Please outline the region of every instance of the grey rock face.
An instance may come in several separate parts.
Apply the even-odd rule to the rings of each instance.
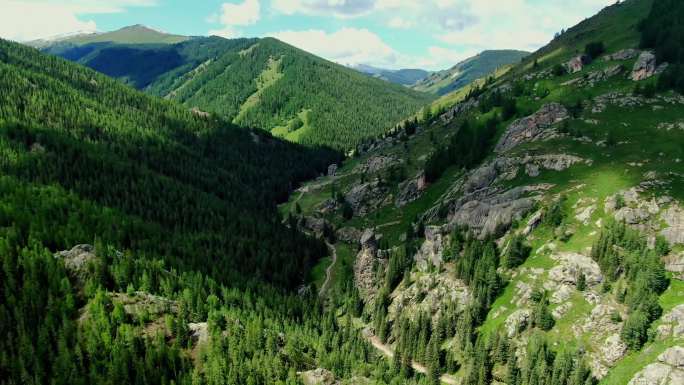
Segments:
[[[367,161],[359,165],[355,168],[355,172],[364,173],[376,173],[389,167],[396,164],[400,163],[396,158],[389,156],[385,156],[381,155],[379,156],[374,156],[370,157]]]
[[[417,264],[420,269],[425,270],[429,265],[440,266],[443,261],[443,257],[445,238],[443,234],[443,229],[439,226],[427,226],[425,229],[425,240],[415,257]]]
[[[474,108],[477,108],[479,103],[476,99],[470,99],[466,101],[457,104],[453,107],[440,116],[440,118],[444,124],[451,122],[455,118],[464,113]]]
[[[587,285],[592,286],[598,285],[604,280],[599,267],[593,259],[583,255],[575,253],[566,252],[551,256],[561,263],[553,268],[549,271],[549,279],[558,283],[575,285],[580,274],[584,274]]]
[[[65,267],[69,270],[76,273],[84,273],[84,269],[86,268],[88,263],[96,259],[95,250],[94,246],[86,244],[75,245],[72,249],[66,251],[62,251],[55,254],[55,258],[62,258],[64,261]]]
[[[415,177],[407,181],[401,183],[399,187],[399,191],[396,198],[395,203],[396,207],[402,207],[409,203],[414,201],[420,197],[422,193],[427,187],[427,183],[425,178],[425,174],[422,172]]]
[[[321,368],[316,369],[307,371],[301,373],[302,380],[305,385],[333,385],[340,384],[335,378],[333,373],[325,369]]]
[[[188,323],[188,328],[190,332],[190,336],[195,343],[201,344],[206,342],[209,340],[208,325],[206,322],[201,322],[199,323]]]
[[[500,140],[495,149],[496,153],[500,153],[508,151],[522,143],[543,139],[545,133],[548,134],[547,129],[552,125],[568,118],[569,116],[567,109],[559,103],[551,103],[545,105],[533,115],[517,120],[510,125]]]
[[[674,346],[667,350],[658,357],[658,361],[647,366],[630,380],[629,385],[678,385],[684,383],[684,349],[680,346]]]
[[[629,60],[634,58],[638,56],[641,51],[634,49],[629,49],[625,49],[621,50],[609,55],[604,56],[603,60],[608,61]]]
[[[585,64],[587,64],[590,60],[588,56],[584,55],[580,55],[573,58],[565,64],[566,67],[569,73],[575,73],[579,72],[583,69]]]
[[[658,336],[663,339],[671,337],[678,338],[684,337],[684,304],[677,306],[661,318],[661,324],[658,328]]]
[[[349,204],[353,210],[354,214],[360,216],[364,216],[373,211],[381,206],[386,198],[387,190],[384,186],[383,188],[377,180],[376,181],[359,184],[355,186],[345,195],[345,199]]]
[[[639,81],[647,79],[651,77],[655,74],[657,68],[656,63],[656,58],[653,53],[648,51],[643,51],[640,55],[635,64],[631,74],[630,78],[635,81]]]
[[[337,172],[338,166],[337,164],[332,164],[328,167],[327,171],[327,175],[330,177],[335,176]]]
[[[337,230],[336,235],[337,239],[340,241],[351,244],[359,244],[362,232],[355,228],[351,227],[345,227]]]
[[[505,324],[506,331],[508,336],[512,337],[516,335],[521,331],[525,329],[529,323],[531,316],[530,310],[525,309],[521,309],[514,312],[506,319]]]
[[[661,235],[672,245],[677,244],[684,244],[684,211],[677,205],[673,205],[662,213],[661,216],[662,220],[666,223],[668,227],[661,231]]]
[[[372,301],[377,291],[377,285],[375,277],[375,267],[386,262],[379,258],[377,240],[372,229],[366,229],[360,239],[361,249],[357,255],[354,266],[354,277],[356,285],[362,298],[367,301]]]

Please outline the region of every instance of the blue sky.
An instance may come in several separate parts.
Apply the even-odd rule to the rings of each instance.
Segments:
[[[366,64],[390,68],[423,68],[433,70],[444,69],[485,49],[519,49],[532,51],[547,43],[557,31],[567,28],[592,15],[616,0],[309,0],[74,0],[70,1],[44,0],[0,0],[0,37],[22,41],[53,36],[83,30],[109,31],[133,24],[143,24],[159,30],[186,35],[219,35],[227,38],[272,36],[341,64]]]

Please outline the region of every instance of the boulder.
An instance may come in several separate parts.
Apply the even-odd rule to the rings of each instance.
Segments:
[[[658,356],[658,360],[663,363],[671,366],[678,369],[684,369],[684,347],[680,346],[673,346],[665,351],[665,352]]]
[[[684,304],[675,307],[661,318],[661,324],[658,328],[658,337],[664,339],[669,337],[678,338],[684,337]]]
[[[684,371],[674,369],[670,366],[662,363],[654,363],[647,366],[639,372],[629,381],[628,385],[679,385],[684,383]]]
[[[308,216],[310,217],[304,217],[301,224],[303,228],[312,232],[317,236],[321,237],[324,233],[326,228],[331,228],[332,225],[325,219],[323,218]]]
[[[478,107],[479,103],[475,98],[471,98],[464,102],[459,103],[441,115],[440,118],[444,124],[447,124],[453,120],[453,119],[470,110]]]
[[[515,121],[509,126],[496,146],[495,151],[499,153],[508,151],[520,144],[527,142],[543,139],[545,135],[543,134],[548,134],[547,129],[552,125],[568,118],[569,114],[566,108],[562,105],[558,103],[551,103],[545,105],[537,112],[527,117]]]
[[[673,253],[665,257],[664,260],[666,270],[673,273],[674,278],[684,280],[684,252],[680,252],[678,253]]]
[[[643,51],[640,55],[635,64],[631,74],[630,78],[635,81],[639,81],[647,79],[651,77],[655,74],[657,68],[656,61],[656,57],[653,53],[648,51]]]
[[[585,65],[591,61],[590,57],[586,55],[581,55],[574,57],[564,65],[569,73],[576,73],[582,71]]]

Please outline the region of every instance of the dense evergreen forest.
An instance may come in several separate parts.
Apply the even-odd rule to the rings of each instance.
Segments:
[[[646,48],[655,48],[658,63],[666,62],[670,64],[657,85],[662,89],[675,89],[680,92],[684,92],[684,3],[677,0],[660,0],[655,2],[651,11],[640,25],[642,32],[641,47]]]
[[[372,78],[340,65],[329,62],[272,38],[227,40],[219,37],[193,39],[173,45],[129,44],[100,43],[85,45],[48,47],[45,51],[73,60],[156,95],[178,101],[186,105],[215,113],[240,125],[260,128],[299,143],[309,145],[326,145],[345,150],[353,149],[365,139],[383,134],[400,120],[415,113],[434,97],[400,86]]]

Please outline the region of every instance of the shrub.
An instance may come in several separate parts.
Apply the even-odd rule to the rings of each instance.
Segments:
[[[567,70],[565,66],[561,64],[557,64],[553,67],[552,71],[554,76],[559,77],[567,74]]]
[[[588,43],[585,47],[585,54],[591,58],[592,58],[592,60],[597,58],[602,54],[605,52],[605,47],[603,42],[599,41],[598,42],[594,42]]]

